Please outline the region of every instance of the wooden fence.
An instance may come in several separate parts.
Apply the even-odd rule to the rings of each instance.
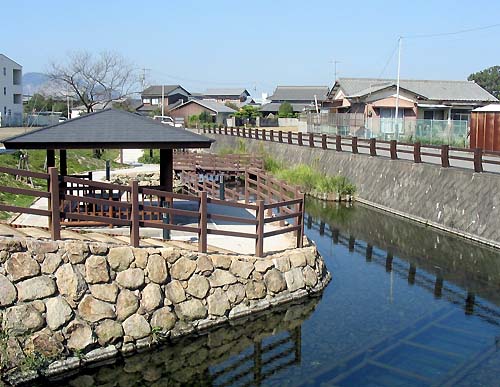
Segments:
[[[248,168],[252,168],[263,169],[264,164],[262,157],[246,154],[234,154],[220,155],[208,153],[202,153],[182,152],[180,153],[174,153],[173,165],[175,170],[188,171],[193,171],[199,169],[207,171],[212,171],[238,173],[242,173]]]
[[[287,132],[253,128],[209,128],[203,127],[203,133],[221,134],[261,140],[315,148],[320,148],[324,150],[348,151],[354,154],[367,154],[371,156],[384,156],[381,152],[385,153],[390,159],[397,160],[401,154],[411,154],[414,163],[423,163],[422,156],[426,156],[435,159],[444,168],[450,167],[450,160],[469,162],[472,169],[476,172],[483,172],[483,165],[500,165],[500,152],[486,151],[480,148],[471,149],[452,147],[445,145],[438,146],[430,145],[423,145],[419,142],[411,143],[402,143],[395,140],[387,141],[373,139],[361,139],[357,137],[345,137],[336,135],[296,132]],[[456,154],[449,154],[452,150]],[[367,151],[360,152],[363,148]]]
[[[40,173],[1,167],[0,173],[31,177],[47,181],[48,191],[0,186],[0,192],[31,196],[35,198],[47,198],[49,203],[47,210],[0,204],[0,210],[17,213],[47,216],[52,239],[57,240],[61,238],[61,226],[100,226],[104,225],[130,227],[130,244],[135,247],[139,247],[139,231],[142,226],[170,231],[179,231],[198,234],[198,251],[207,253],[207,234],[255,239],[255,254],[261,258],[264,254],[264,239],[276,235],[292,232],[296,233],[296,247],[302,247],[303,229],[304,195],[291,199],[279,201],[274,197],[266,204],[263,195],[257,195],[255,203],[239,203],[235,192],[232,197],[233,201],[217,199],[217,183],[204,180],[200,183],[197,172],[186,172],[186,176],[191,173],[191,194],[180,194],[164,191],[149,187],[140,187],[135,179],[128,186],[95,181],[72,176],[59,176],[56,168],[49,168],[49,173]],[[207,227],[211,219],[255,226],[255,232],[240,232]],[[250,210],[254,216],[235,216],[223,214],[216,210],[221,207]],[[175,200],[195,203],[196,210],[174,208]],[[178,224],[175,219],[182,216],[191,220],[188,224]],[[270,231],[265,231],[265,225],[279,222],[279,226]],[[261,182],[259,190],[264,193],[264,186]],[[252,181],[248,173],[248,185]],[[284,225],[285,219],[292,223]]]

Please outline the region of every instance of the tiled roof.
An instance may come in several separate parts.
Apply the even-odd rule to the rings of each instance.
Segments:
[[[245,94],[250,95],[248,91],[246,89],[242,88],[213,88],[211,89],[207,89],[205,93],[203,94],[206,96],[234,96],[239,98],[242,94]]]
[[[85,115],[14,137],[7,139],[3,141],[5,148],[10,149],[93,149],[98,148],[115,149],[120,148],[124,149],[141,147],[158,149],[167,148],[173,149],[182,148],[208,148],[213,141],[206,137],[193,133],[182,128],[168,126],[158,121],[132,113],[120,110],[107,109]]]
[[[430,100],[457,101],[497,101],[496,98],[474,82],[470,81],[427,80],[410,80],[402,79],[400,82],[400,87]],[[347,97],[360,97],[380,90],[388,87],[392,87],[396,85],[396,79],[358,78],[339,78],[336,83],[343,91]]]
[[[318,101],[322,101],[326,100],[329,90],[328,86],[277,86],[272,96],[269,97],[270,100],[275,101],[314,101],[315,94]]]
[[[221,103],[211,100],[203,100],[193,99],[173,108],[172,110],[175,110],[181,108],[185,105],[189,104],[190,103],[194,103],[204,107],[215,112],[216,113],[233,113],[237,112],[233,109]]]
[[[270,102],[272,103],[265,104],[261,106],[259,110],[265,112],[277,113],[282,103],[278,102]],[[294,112],[300,112],[304,111],[307,107],[311,107],[312,105],[311,104],[297,103],[291,103]]]
[[[162,94],[162,85],[152,85],[154,86],[150,86],[144,90],[141,94],[143,97],[154,96],[161,96]],[[174,91],[179,88],[183,89],[189,96],[189,92],[181,86],[179,85],[164,85],[164,95],[167,96]]]

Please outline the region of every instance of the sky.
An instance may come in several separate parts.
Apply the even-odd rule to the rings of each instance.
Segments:
[[[1,44],[0,52],[23,65],[23,72],[44,72],[51,61],[63,61],[68,53],[83,50],[92,52],[113,51],[123,55],[139,69],[145,69],[147,84],[180,84],[192,92],[200,92],[212,87],[245,87],[256,97],[262,92],[271,93],[277,85],[332,85],[334,80],[334,61],[337,61],[337,77],[397,77],[397,38],[403,35],[401,55],[401,78],[422,79],[466,79],[469,74],[500,63],[500,26],[461,34],[415,38],[410,36],[460,31],[499,23],[500,1],[430,0],[399,1],[273,0],[236,1],[214,0],[207,1],[179,0],[150,1],[110,0],[63,1],[55,0],[2,0]]]

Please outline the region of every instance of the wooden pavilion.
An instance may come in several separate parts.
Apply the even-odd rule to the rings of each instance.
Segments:
[[[37,130],[7,139],[3,141],[5,149],[47,149],[47,169],[55,166],[55,151],[59,150],[60,160],[59,171],[62,176],[67,175],[67,149],[160,149],[160,185],[163,190],[171,192],[173,187],[173,149],[209,148],[214,140],[191,132],[184,129],[166,125],[146,117],[120,110],[112,109],[106,109],[53,125],[41,128]]]

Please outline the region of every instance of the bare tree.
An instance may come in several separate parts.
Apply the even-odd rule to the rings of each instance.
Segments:
[[[95,105],[99,103],[106,107],[111,101],[129,96],[139,91],[140,84],[138,74],[132,64],[119,54],[111,52],[105,52],[95,55],[87,51],[80,51],[69,55],[66,61],[62,62],[52,62],[49,66],[47,74],[51,80],[62,88],[66,88],[76,96],[86,108],[88,112],[92,112]]]

